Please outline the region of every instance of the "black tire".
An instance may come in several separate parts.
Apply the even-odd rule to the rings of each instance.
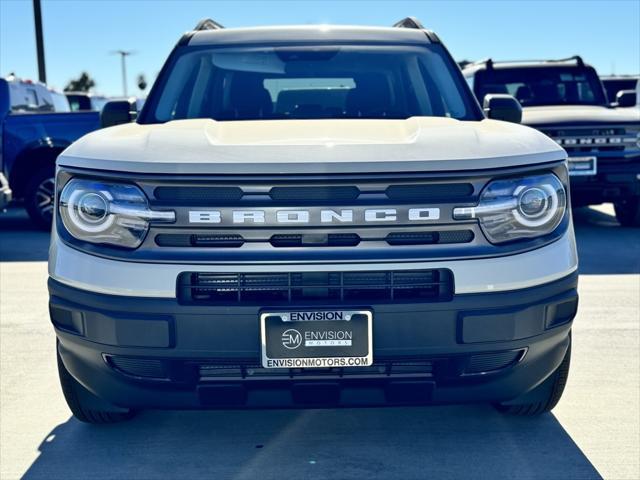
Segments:
[[[633,197],[621,202],[614,204],[615,213],[618,221],[623,227],[640,227],[640,197]]]
[[[27,183],[24,196],[25,202],[25,207],[32,221],[39,229],[46,230],[50,230],[53,217],[55,202],[54,203],[55,187],[55,169],[53,165],[42,167],[34,173]]]
[[[92,424],[109,424],[129,420],[135,415],[134,411],[114,407],[114,410],[111,410],[91,408],[87,403],[87,399],[92,400],[91,403],[96,404],[105,403],[96,397],[79,383],[73,377],[67,370],[62,361],[59,352],[57,352],[57,362],[60,382],[65,399],[73,415],[80,421]]]
[[[532,391],[525,395],[523,403],[509,404],[495,404],[494,407],[499,411],[506,414],[522,416],[536,416],[550,411],[557,405],[561,398],[565,388],[569,373],[571,354],[571,343],[570,343],[562,363],[550,377]],[[538,401],[526,402],[526,398],[536,398]]]

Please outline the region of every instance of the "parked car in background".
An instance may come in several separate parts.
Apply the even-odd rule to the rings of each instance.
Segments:
[[[109,100],[107,97],[86,92],[65,92],[65,96],[66,96],[72,111],[101,111],[104,106]]]
[[[0,78],[0,169],[3,175],[8,181],[8,187],[2,187],[0,202],[6,200],[7,191],[11,191],[14,199],[23,200],[25,208],[36,225],[44,229],[50,228],[53,210],[55,161],[58,154],[74,141],[85,134],[99,127],[99,112],[72,112],[66,97],[42,84],[12,77]]]
[[[640,77],[628,75],[629,76],[602,76],[600,77],[606,92],[608,98],[611,103],[615,103],[619,92],[624,91],[632,90],[636,91],[636,106],[638,105],[637,98],[638,94],[640,91]]]
[[[0,213],[4,210],[12,200],[12,192],[9,186],[8,181],[6,177],[2,171],[0,171]]]
[[[633,108],[612,108],[601,82],[594,68],[584,63],[580,56],[556,60],[505,62],[495,62],[490,59],[470,64],[462,72],[481,103],[487,94],[512,94],[523,106],[523,123],[538,129],[552,138],[568,152],[572,192],[572,199],[575,205],[588,205],[609,202],[614,203],[617,218],[623,226],[640,226],[640,110]],[[619,98],[619,107],[630,107],[636,102],[631,94]]]

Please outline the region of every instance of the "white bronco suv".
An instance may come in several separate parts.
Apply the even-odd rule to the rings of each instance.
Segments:
[[[481,109],[448,51],[435,34],[410,17],[389,28],[315,26],[227,29],[208,19],[183,36],[167,60],[136,122],[127,102],[109,103],[102,112],[103,125],[126,123],[85,135],[58,157],[56,206],[49,265],[50,314],[56,333],[60,379],[69,407],[79,420],[100,423],[125,419],[144,408],[314,407],[490,402],[506,413],[535,414],[552,409],[561,396],[568,375],[572,324],[577,308],[577,257],[571,217],[565,151],[543,134],[520,124],[521,106],[508,95],[489,95]]]

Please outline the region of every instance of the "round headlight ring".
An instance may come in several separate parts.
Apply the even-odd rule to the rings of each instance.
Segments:
[[[534,219],[544,214],[548,207],[548,199],[545,191],[538,187],[530,187],[525,189],[519,194],[518,201],[518,210],[523,216],[530,219]],[[534,211],[528,211],[532,203],[537,203],[534,207]],[[538,198],[535,198],[536,194]]]
[[[99,224],[103,222],[109,213],[109,205],[102,195],[94,192],[90,192],[85,194],[78,200],[77,213],[82,220],[90,224]]]
[[[557,192],[553,186],[549,184],[544,184],[533,187],[523,187],[515,191],[514,194],[518,195],[518,208],[512,210],[512,214],[517,221],[524,226],[536,228],[544,225],[554,218],[559,208],[559,201]],[[525,193],[536,189],[546,195],[545,200],[545,204],[546,208],[539,213],[534,215],[527,215],[522,209],[521,201]]]
[[[116,218],[109,213],[109,203],[112,199],[108,192],[98,192],[79,189],[72,192],[68,200],[68,204],[67,213],[69,218],[73,223],[75,227],[87,233],[99,233],[104,231],[111,227]],[[89,198],[94,198],[96,197],[100,198],[106,207],[105,214],[102,218],[97,220],[88,218],[87,213],[81,211],[83,201]]]

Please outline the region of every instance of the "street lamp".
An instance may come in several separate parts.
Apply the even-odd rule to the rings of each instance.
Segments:
[[[41,4],[40,0],[33,0],[34,22],[36,38],[37,61],[38,65],[38,77],[40,82],[46,83],[46,74],[45,61],[44,46],[42,22]]]
[[[135,53],[134,51],[117,50],[110,53],[113,54],[117,54],[121,56],[122,81],[123,83],[123,93],[124,97],[128,97],[127,85],[126,62],[126,57]]]

